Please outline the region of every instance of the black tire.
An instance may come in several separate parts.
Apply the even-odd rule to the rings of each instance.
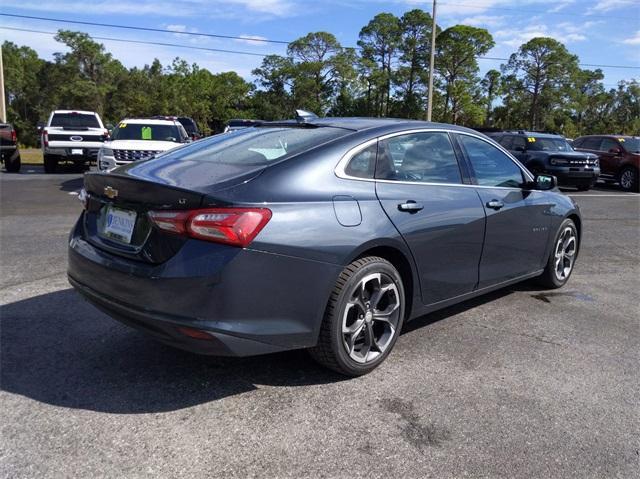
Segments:
[[[618,179],[620,187],[623,191],[630,192],[639,192],[639,174],[637,169],[631,166],[627,166],[622,169],[618,175]]]
[[[46,155],[45,153],[44,158],[44,169],[45,173],[50,174],[55,173],[57,170],[58,162],[57,157],[56,157],[52,155]]]
[[[544,271],[540,277],[538,277],[538,282],[543,286],[549,289],[556,289],[565,285],[572,273],[575,265],[575,261],[579,252],[579,237],[575,223],[570,219],[565,219],[560,226],[554,238],[553,246],[550,252],[548,260]],[[569,228],[573,235],[575,243],[572,262],[568,273],[564,270],[562,275],[557,274],[558,260],[556,254],[559,248],[561,237]],[[567,260],[563,259],[563,263]]]
[[[317,344],[309,350],[311,357],[322,365],[341,374],[354,377],[369,373],[385,360],[391,351],[400,333],[403,324],[405,311],[405,292],[400,274],[392,264],[383,258],[371,256],[359,259],[353,262],[342,271],[330,296],[321,327]],[[385,330],[386,344],[385,348],[376,348],[366,349],[376,356],[371,360],[367,360],[370,354],[366,352],[364,362],[358,362],[350,356],[359,352],[353,347],[349,351],[343,331],[343,321],[350,313],[346,310],[355,310],[358,314],[357,307],[353,305],[353,299],[361,284],[366,284],[367,278],[380,273],[380,291],[383,291],[382,282],[387,282],[386,289],[393,283],[395,289],[382,294],[389,294],[391,298],[396,297],[398,307],[393,309],[392,299],[387,299],[387,310],[391,306],[396,328],[390,328],[387,322],[375,323],[373,305],[367,314],[357,316],[356,320],[362,325],[359,330],[364,344],[369,334],[375,335],[374,330],[380,326]],[[353,345],[360,336],[357,332],[351,336]],[[366,307],[369,308],[370,303],[366,301]],[[365,346],[360,346],[362,352]]]
[[[584,185],[578,185],[577,188],[578,191],[587,191],[591,189],[592,185],[591,184],[588,184]]]
[[[6,160],[5,165],[6,171],[12,173],[16,173],[20,171],[21,165],[21,159],[19,155],[12,161]]]

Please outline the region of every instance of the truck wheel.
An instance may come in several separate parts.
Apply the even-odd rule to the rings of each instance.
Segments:
[[[619,175],[619,181],[621,189],[625,191],[632,192],[637,192],[639,185],[638,170],[632,167],[628,166],[621,171]]]
[[[49,174],[54,173],[56,172],[57,168],[58,161],[56,157],[52,155],[46,155],[45,153],[44,158],[44,169],[45,173]]]
[[[5,163],[5,167],[7,171],[7,172],[16,173],[20,171],[21,165],[21,159],[19,155],[12,161],[8,161],[8,159]]]

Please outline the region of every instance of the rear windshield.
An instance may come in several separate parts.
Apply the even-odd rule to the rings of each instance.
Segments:
[[[185,161],[199,161],[223,164],[253,166],[263,166],[292,156],[324,143],[348,134],[349,130],[327,127],[313,128],[263,127],[247,128],[230,133],[215,135],[207,139],[164,155],[162,157]]]
[[[168,125],[133,123],[122,122],[113,130],[112,137],[113,140],[148,140],[163,141],[180,142],[182,139],[177,125]]]
[[[74,127],[101,128],[96,115],[91,114],[71,113],[57,113],[53,115],[50,126],[55,127]]]
[[[571,145],[563,138],[546,138],[535,137],[531,138],[528,138],[528,149],[536,151],[573,151]]]

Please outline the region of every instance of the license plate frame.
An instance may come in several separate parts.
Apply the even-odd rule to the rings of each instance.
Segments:
[[[104,223],[102,230],[103,235],[108,238],[126,244],[130,244],[134,232],[137,219],[137,213],[138,212],[109,205],[106,209]]]
[[[84,153],[82,148],[78,149],[76,148],[72,148],[71,151],[71,155],[73,155],[82,156]]]

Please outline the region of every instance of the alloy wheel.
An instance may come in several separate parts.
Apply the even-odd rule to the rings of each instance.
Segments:
[[[575,231],[572,227],[566,227],[559,236],[555,250],[555,274],[558,280],[565,281],[571,273],[574,263],[577,250],[577,239]]]
[[[385,273],[373,273],[365,277],[360,281],[352,292],[346,305],[342,321],[342,334],[343,344],[350,358],[359,363],[365,364],[376,360],[389,346],[397,333],[401,310],[398,289],[393,279]]]
[[[635,178],[634,177],[634,172],[630,169],[626,169],[628,170],[623,171],[620,177],[620,183],[623,189],[628,190],[630,190],[633,186]]]

